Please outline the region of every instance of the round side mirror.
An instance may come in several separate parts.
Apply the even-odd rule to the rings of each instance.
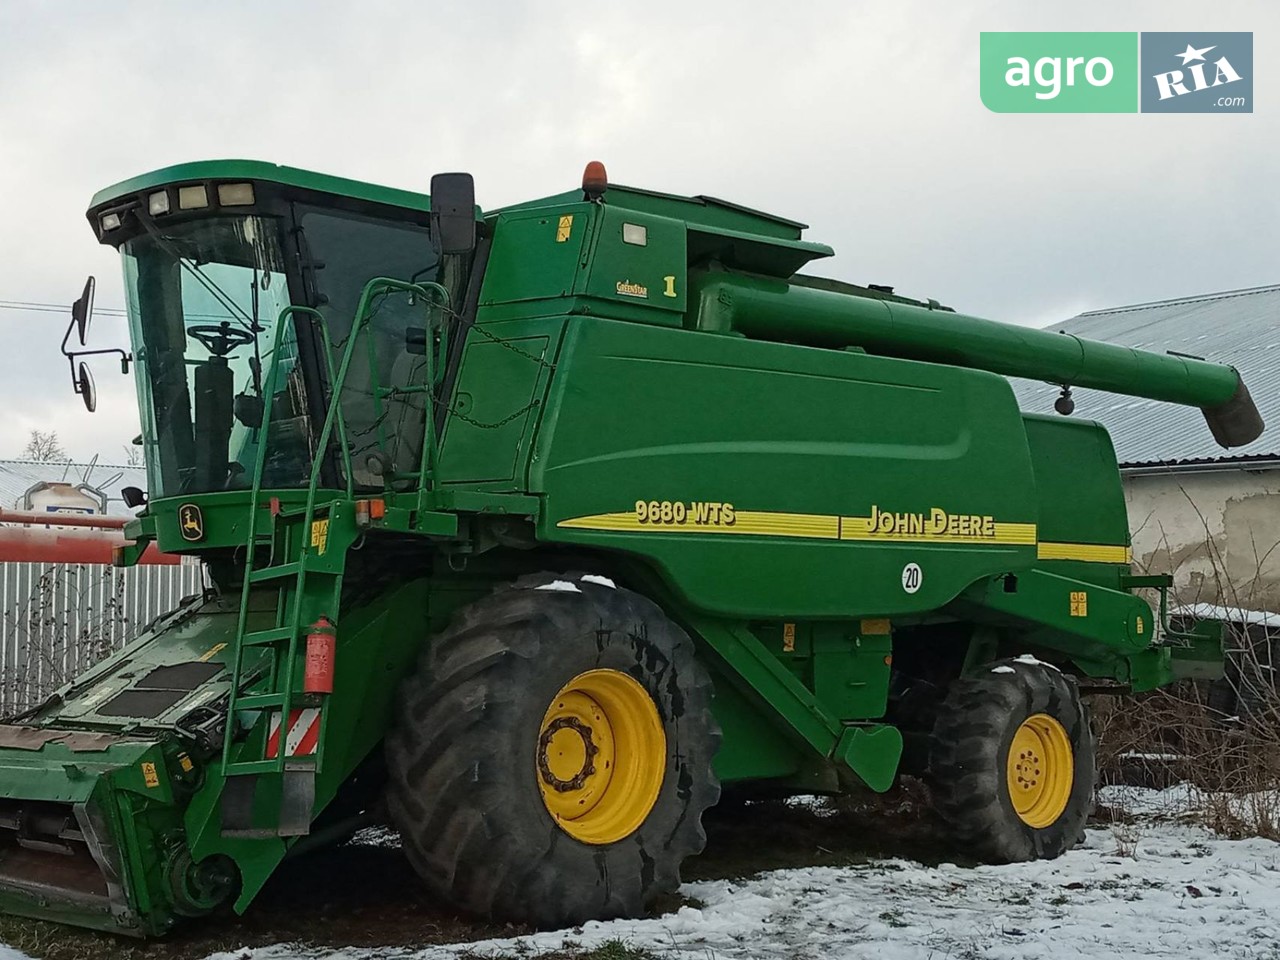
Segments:
[[[77,376],[77,393],[79,393],[88,412],[93,413],[96,409],[96,387],[90,369],[83,360],[79,362]]]

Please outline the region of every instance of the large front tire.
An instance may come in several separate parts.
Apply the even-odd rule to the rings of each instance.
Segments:
[[[705,845],[701,816],[720,796],[711,764],[720,734],[711,712],[712,685],[686,634],[646,598],[601,579],[536,574],[459,610],[448,628],[426,646],[417,673],[403,684],[395,724],[387,737],[389,807],[412,865],[438,896],[471,913],[548,928],[580,924],[587,920],[642,915],[657,897],[678,888],[680,863]]]
[[[1005,863],[1058,857],[1082,838],[1096,779],[1095,740],[1075,683],[1053,667],[1026,657],[988,665],[982,672],[954,681],[939,710],[931,739],[928,776],[936,808],[963,850],[986,862]]]

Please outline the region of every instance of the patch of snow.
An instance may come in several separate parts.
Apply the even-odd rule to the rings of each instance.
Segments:
[[[33,960],[28,955],[0,943],[0,960]]]
[[[1197,603],[1174,607],[1171,611],[1171,615],[1200,619],[1216,620],[1280,628],[1280,614],[1265,611],[1261,611],[1203,603]]]
[[[1181,783],[1162,789],[1124,785],[1110,785],[1099,788],[1096,799],[1099,804],[1119,809],[1135,817],[1185,817],[1191,815],[1203,803],[1203,796],[1199,790],[1189,783]]]
[[[579,579],[583,582],[589,582],[605,586],[612,589],[616,589],[616,583],[611,579],[600,575],[590,574],[586,574]]]
[[[993,668],[990,672],[997,674],[1016,674],[1017,671],[1014,668],[1007,665],[1000,665]]]
[[[539,585],[534,589],[542,591],[551,591],[581,593],[580,588],[575,584],[571,582],[563,580],[558,580],[545,584]]]
[[[387,826],[377,825],[359,830],[347,841],[347,845],[386,848],[402,848],[402,840],[398,831]]]
[[[827,797],[815,795],[802,795],[789,796],[783,800],[784,804],[790,808],[806,810],[820,819],[839,815],[839,810],[829,803]]]
[[[1197,827],[1148,819],[1127,835],[1131,855],[1117,856],[1117,836],[1107,829],[1089,829],[1084,844],[1056,860],[970,868],[947,864],[932,867],[905,860],[882,860],[860,865],[769,871],[745,880],[717,880],[685,884],[681,892],[692,903],[659,918],[588,923],[578,928],[510,938],[409,949],[275,946],[213,956],[209,960],[371,960],[391,956],[407,960],[457,960],[462,957],[536,956],[565,948],[591,949],[614,939],[672,960],[784,960],[922,960],[947,957],[977,957],[1013,960],[1069,955],[1104,960],[1138,957],[1260,957],[1280,939],[1280,844],[1263,840],[1227,841]]]
[[[1042,666],[1060,672],[1059,668],[1052,664],[1047,662],[1041,661],[1030,654],[1024,654],[1014,658],[1014,662],[1032,665]]]

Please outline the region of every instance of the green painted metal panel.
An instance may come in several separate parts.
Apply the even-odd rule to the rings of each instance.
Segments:
[[[502,489],[523,491],[526,451],[532,428],[542,407],[542,394],[562,323],[557,318],[489,324],[471,332],[461,360],[460,371],[451,404],[452,411],[441,444],[436,480],[443,484],[502,482]]]
[[[638,303],[667,313],[658,315],[655,321],[680,326],[686,306],[685,264],[686,260],[686,228],[683,222],[606,206],[601,212],[589,274],[584,291],[588,296],[630,303]]]
[[[564,297],[574,290],[580,271],[586,271],[582,252],[594,228],[592,204],[578,203],[541,211],[503,214],[496,220],[494,246],[481,294],[481,305],[487,306],[495,304]]]
[[[1091,421],[1026,414],[1024,418],[1040,505],[1040,540],[1053,543],[1108,545],[1127,547],[1129,543],[1128,519],[1115,453],[1105,427]]]
[[[1035,558],[1037,507],[1026,436],[1007,381],[982,372],[640,325],[576,318],[569,323],[549,396],[530,471],[530,489],[547,497],[538,532],[546,540],[627,551],[650,559],[687,603],[727,616],[778,617],[889,615],[936,610],[982,576],[1031,566]],[[918,564],[924,576],[914,593],[903,588],[907,565]]]
[[[889,684],[892,649],[892,639],[888,634],[877,635],[860,632],[855,624],[818,624],[814,626],[814,651],[812,659],[812,682],[815,695],[842,720],[873,719],[884,715]]]
[[[747,780],[784,778],[796,775],[811,752],[788,736],[784,727],[775,720],[768,708],[764,708],[739,690],[728,677],[721,673],[715,676],[714,714],[722,730],[722,742],[713,762],[717,777],[724,783]]]

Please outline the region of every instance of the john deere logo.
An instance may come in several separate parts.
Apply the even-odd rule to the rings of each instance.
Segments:
[[[201,541],[204,536],[203,519],[201,509],[195,504],[185,504],[179,507],[178,513],[180,532],[183,538],[190,542]]]

